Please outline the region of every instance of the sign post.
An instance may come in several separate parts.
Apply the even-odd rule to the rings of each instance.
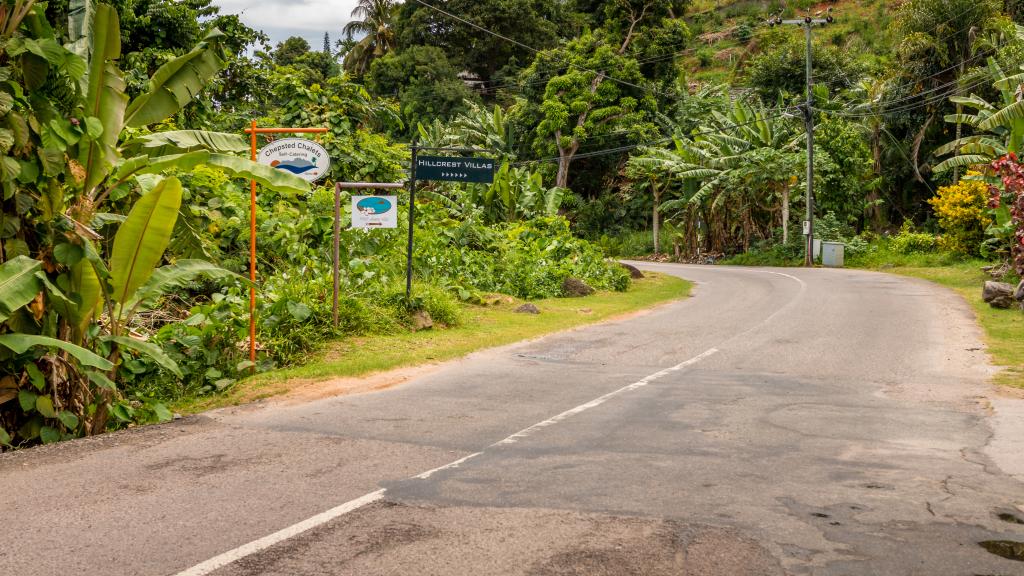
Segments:
[[[255,180],[250,180],[250,301],[249,310],[250,314],[249,331],[249,358],[252,363],[256,361],[256,245],[257,184]],[[250,135],[251,153],[251,161],[258,162],[257,134],[297,134],[304,133],[313,134],[326,133],[328,128],[258,128],[257,123],[254,119],[250,127],[243,131]],[[279,166],[280,161],[275,165],[272,160],[267,163],[272,166],[289,172],[310,181],[314,181],[325,176],[329,162],[329,157],[325,157],[326,165],[317,164],[321,169],[311,169],[303,164],[292,169],[288,166]],[[302,158],[295,154],[294,158]]]
[[[420,156],[419,151],[427,151],[457,153],[488,153],[494,151],[465,148],[451,148],[419,147],[415,138],[411,144],[410,203],[407,256],[407,276],[406,297],[411,298],[413,246],[415,213],[415,196],[417,185],[417,179],[428,181],[441,181],[489,184],[493,183],[495,163],[493,159],[439,156]]]
[[[335,183],[333,241],[333,298],[332,315],[333,325],[337,328],[339,321],[340,273],[340,232],[341,210],[341,190],[346,189],[402,189],[406,184],[400,183],[344,182]],[[397,211],[397,202],[390,200],[395,197],[366,196],[362,201],[353,201],[353,227],[369,228],[374,227],[389,228],[398,226],[395,220],[395,226],[391,226],[389,222],[381,222],[381,226],[371,226],[371,222],[366,222],[367,226],[357,226],[357,213],[360,203],[367,204],[366,212],[372,211],[382,219],[393,217],[393,213]],[[383,213],[378,211],[385,207],[380,202],[375,206],[364,200],[377,198],[391,204]]]

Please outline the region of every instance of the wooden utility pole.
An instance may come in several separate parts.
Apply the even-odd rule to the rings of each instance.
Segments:
[[[784,20],[780,18],[769,19],[769,24],[773,26],[779,24],[798,25],[804,27],[806,40],[805,57],[805,104],[801,106],[805,123],[807,154],[806,179],[806,214],[804,224],[804,233],[806,237],[805,258],[805,266],[814,266],[813,242],[814,236],[814,195],[813,182],[814,132],[813,97],[812,30],[815,25],[823,26],[833,22],[833,16],[829,15],[825,18],[813,18],[809,16],[801,19]]]

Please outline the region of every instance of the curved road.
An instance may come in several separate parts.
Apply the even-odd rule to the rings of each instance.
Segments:
[[[990,553],[978,543],[995,540],[1024,541],[1024,400],[986,384],[990,371],[969,308],[950,292],[924,282],[861,271],[645,265],[696,281],[694,297],[630,318],[476,354],[390,390],[292,405],[270,403],[214,412],[174,423],[0,456],[0,574],[215,575],[351,575],[448,574],[594,575],[1022,575],[1024,563]]]

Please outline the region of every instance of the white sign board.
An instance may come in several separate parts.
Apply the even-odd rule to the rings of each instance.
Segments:
[[[270,166],[292,174],[310,182],[314,182],[326,176],[330,167],[330,158],[326,150],[320,145],[314,141],[298,138],[286,138],[274,141],[260,150],[257,159],[258,163]]]
[[[370,229],[375,228],[397,228],[398,222],[398,208],[396,196],[352,196],[352,208],[351,212],[352,228]]]

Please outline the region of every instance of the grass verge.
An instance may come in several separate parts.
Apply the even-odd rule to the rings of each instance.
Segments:
[[[249,402],[286,393],[299,385],[335,378],[357,377],[383,371],[454,359],[482,349],[509,344],[643,310],[654,305],[689,296],[692,283],[672,276],[650,273],[646,278],[634,281],[627,292],[601,292],[585,298],[553,298],[533,302],[542,312],[538,315],[515,313],[514,309],[523,302],[510,299],[493,306],[463,305],[461,325],[449,329],[353,337],[330,343],[321,351],[301,365],[269,372],[240,382],[224,394],[185,399],[173,405],[174,411],[185,414]]]

